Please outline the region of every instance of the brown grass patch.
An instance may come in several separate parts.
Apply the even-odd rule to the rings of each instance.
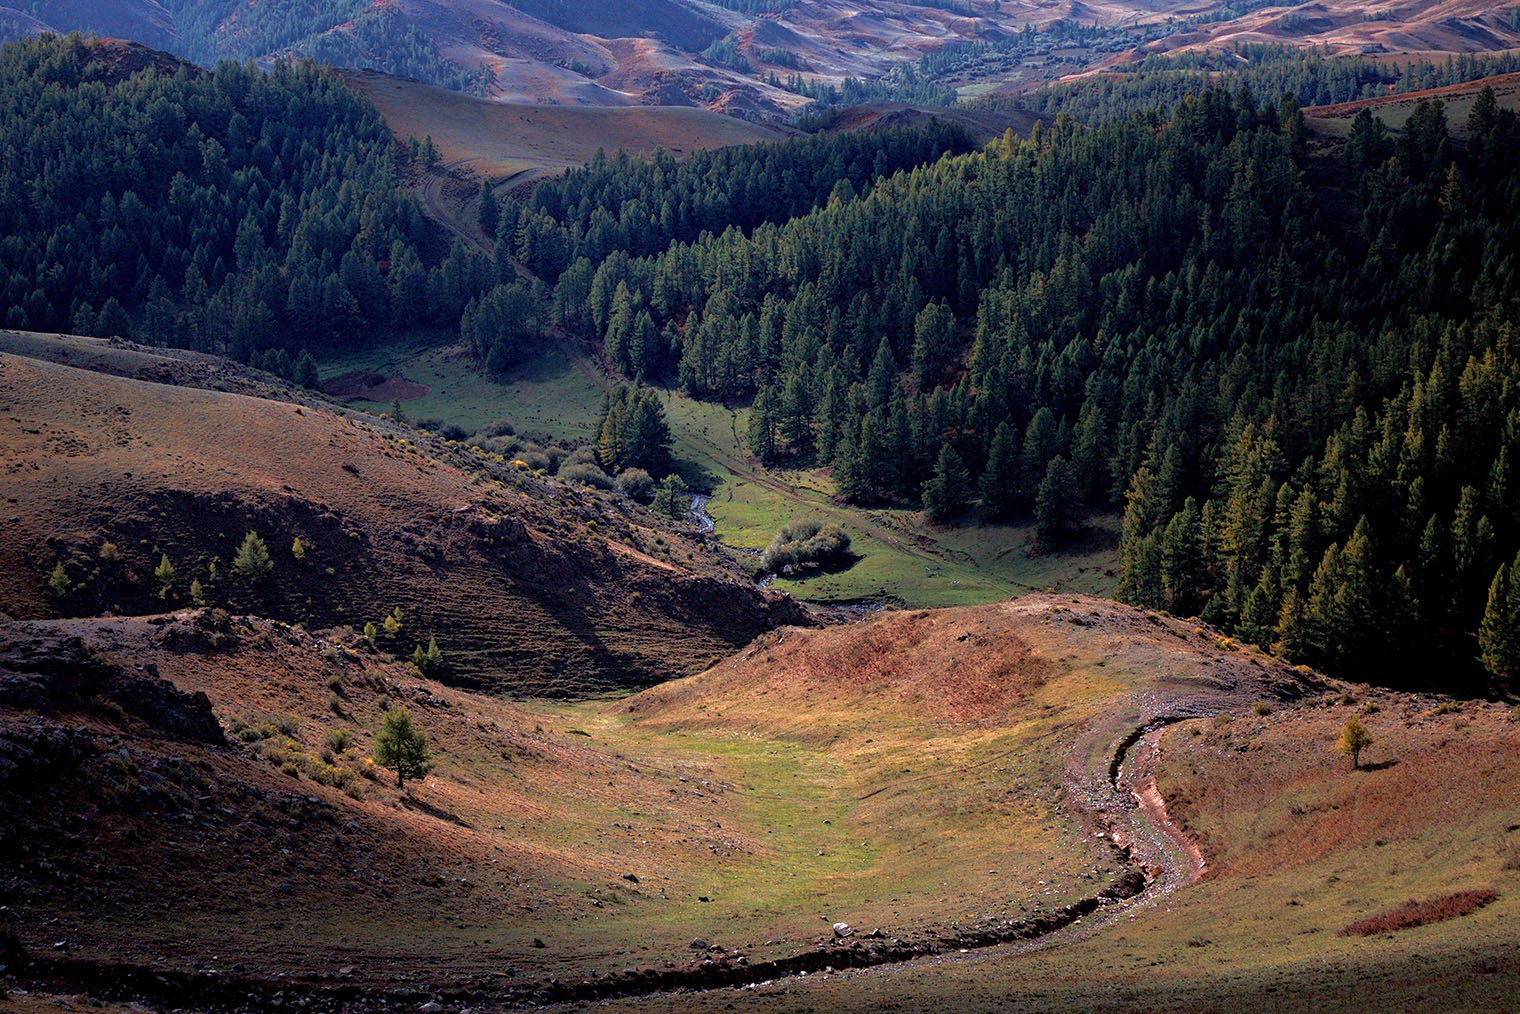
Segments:
[[[323,392],[332,397],[345,401],[362,400],[376,402],[385,402],[395,400],[407,401],[425,396],[431,389],[426,385],[398,377],[388,377],[369,370],[353,370],[334,377],[321,384]]]
[[[1368,936],[1431,924],[1467,915],[1495,901],[1499,895],[1491,888],[1458,892],[1435,899],[1422,901],[1410,900],[1391,910],[1350,923],[1338,933],[1343,936],[1355,935]]]

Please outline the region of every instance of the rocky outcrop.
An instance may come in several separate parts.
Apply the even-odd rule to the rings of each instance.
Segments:
[[[85,713],[111,718],[136,719],[155,731],[176,740],[213,745],[226,744],[224,735],[205,693],[185,693],[158,676],[155,665],[133,670],[104,661],[89,651],[76,636],[26,635],[0,626],[0,707],[51,715]]]

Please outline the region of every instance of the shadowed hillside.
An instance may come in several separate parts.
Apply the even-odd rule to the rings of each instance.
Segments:
[[[192,602],[192,580],[208,603],[319,626],[378,624],[396,608],[403,614],[392,651],[437,639],[447,654],[450,680],[533,693],[575,694],[645,684],[698,669],[777,622],[796,621],[802,614],[779,595],[761,592],[729,570],[724,559],[661,528],[640,507],[523,474],[510,466],[366,417],[339,417],[319,407],[117,377],[6,353],[0,359],[6,504],[1,547],[0,610],[17,617],[151,612]],[[272,562],[267,576],[239,577],[232,564],[248,531],[264,539]],[[154,577],[165,556],[174,570],[171,581]],[[48,585],[59,566],[68,585]],[[81,356],[106,343],[84,341]],[[116,353],[118,366],[137,354]]]

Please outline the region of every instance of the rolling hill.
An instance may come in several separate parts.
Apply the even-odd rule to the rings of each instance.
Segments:
[[[1520,822],[1520,784],[1510,763],[1520,728],[1501,707],[1370,690],[1288,667],[1198,625],[1088,597],[1060,595],[972,608],[890,613],[844,627],[774,630],[708,672],[613,702],[519,704],[428,681],[354,635],[196,609],[151,617],[0,622],[0,845],[14,987],[193,1010],[243,1005],[358,1009],[620,1003],[633,1010],[723,1009],[741,995],[758,1010],[996,1009],[1013,997],[1031,1008],[1268,1009],[1281,1002],[1334,1007],[1359,980],[1418,959],[1420,972],[1380,983],[1383,1002],[1495,1008],[1520,977],[1513,827]],[[430,739],[437,769],[404,792],[366,761],[381,711],[400,702]],[[1333,756],[1339,726],[1358,714],[1374,734],[1362,771]],[[1365,935],[1345,930],[1412,901],[1434,924]],[[136,874],[149,862],[163,868],[148,891]]]
[[[211,358],[109,347],[97,340],[7,334],[0,341],[0,399],[4,404],[5,522],[0,540],[0,611],[15,617],[152,612],[189,603],[194,579],[212,604],[320,627],[376,623],[398,608],[404,624],[392,647],[406,652],[434,635],[450,656],[452,681],[533,693],[578,694],[643,684],[695,671],[772,625],[802,618],[796,607],[775,593],[761,593],[718,553],[688,541],[632,503],[539,479],[505,462],[367,416],[343,415]],[[249,531],[262,535],[273,558],[272,574],[261,580],[239,580],[228,567]],[[153,570],[166,555],[175,571],[164,596]],[[69,576],[67,592],[46,586],[58,566]]]
[[[854,101],[904,99],[926,82],[971,97],[992,88],[1021,90],[1088,71],[1120,69],[1144,57],[1265,44],[1313,48],[1335,54],[1375,54],[1394,61],[1442,54],[1494,52],[1520,46],[1520,28],[1504,9],[1468,0],[1395,4],[1325,0],[1309,4],[1123,3],[1074,4],[1063,2],[923,4],[885,0],[817,0],[771,5],[672,0],[571,4],[550,0],[387,0],[378,4],[347,2],[293,12],[272,4],[72,0],[0,9],[0,28],[8,37],[50,30],[90,30],[163,47],[202,63],[308,54],[341,66],[370,68],[513,103],[568,105],[698,105],[747,118],[783,118],[798,112],[819,89],[865,81]]]
[[[661,147],[679,156],[698,149],[776,140],[796,132],[745,121],[703,109],[683,106],[632,106],[536,104],[487,100],[407,79],[366,71],[346,73],[349,84],[373,103],[397,136],[432,137],[446,166],[468,169],[493,178],[531,177],[536,170],[557,171],[589,162],[597,150],[645,152]]]

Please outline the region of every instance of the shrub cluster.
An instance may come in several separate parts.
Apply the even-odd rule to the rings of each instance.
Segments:
[[[806,564],[826,564],[839,562],[847,555],[850,545],[849,536],[839,527],[834,525],[826,526],[814,519],[789,523],[780,529],[761,557],[761,569],[776,572]]]
[[[1478,889],[1458,892],[1438,898],[1422,901],[1410,900],[1389,911],[1354,921],[1340,931],[1341,936],[1356,935],[1367,936],[1425,925],[1466,915],[1495,901],[1499,895],[1491,889]]]

